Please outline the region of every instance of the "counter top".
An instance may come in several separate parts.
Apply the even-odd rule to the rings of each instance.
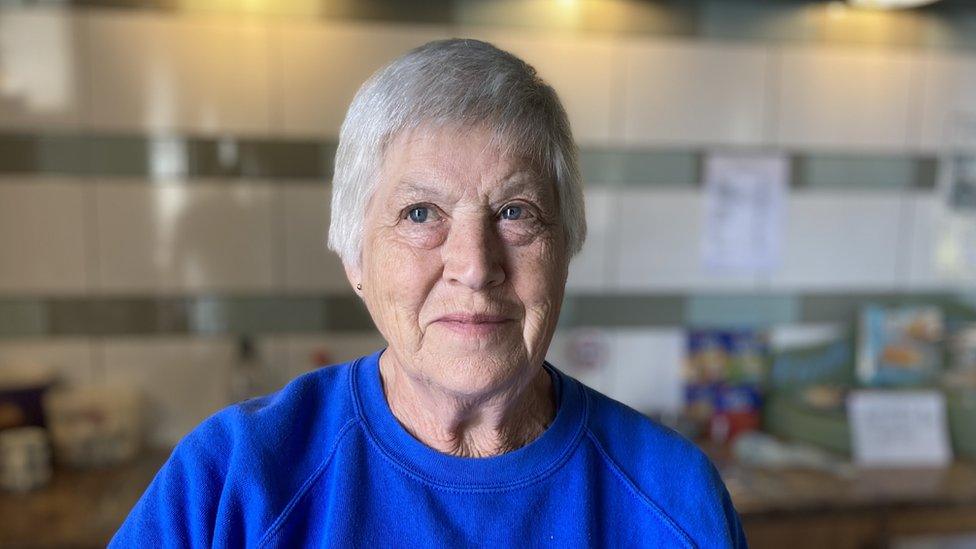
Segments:
[[[55,467],[50,484],[39,490],[23,493],[0,492],[0,547],[95,547],[104,548],[107,543],[169,455],[169,451],[149,451],[135,460],[115,467],[95,469],[78,469]]]

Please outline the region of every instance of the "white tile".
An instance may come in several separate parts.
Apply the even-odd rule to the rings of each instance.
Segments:
[[[827,193],[822,192],[795,192],[789,197],[785,220],[786,230],[782,244],[783,256],[782,266],[768,279],[772,289],[804,290],[869,290],[890,291],[895,289],[898,278],[899,256],[908,234],[902,219],[903,199],[899,194],[871,192],[838,192]]]
[[[386,347],[386,342],[378,332],[374,331],[358,332],[286,335],[282,337],[287,351],[287,361],[283,367],[289,379],[323,366],[333,365],[349,361],[374,352]]]
[[[53,372],[61,382],[74,386],[88,385],[98,380],[93,361],[91,343],[87,338],[65,338],[32,338],[0,339],[0,370],[7,368],[20,368],[24,366],[38,365]]]
[[[769,55],[764,47],[702,42],[641,40],[627,43],[623,50],[625,60],[623,134],[626,144],[722,144],[751,145],[763,143],[767,116]]]
[[[959,142],[961,138],[970,143],[969,149],[976,140],[974,135],[965,136],[962,132],[964,126],[968,126],[968,130],[971,135],[976,124],[976,59],[971,56],[956,55],[945,52],[934,52],[924,55],[924,72],[919,129],[917,137],[920,149],[928,151],[940,151],[948,146]]]
[[[0,11],[0,127],[36,130],[40,128],[74,128],[81,125],[87,98],[87,79],[83,27],[70,9],[3,7]]]
[[[355,93],[371,74],[408,50],[435,39],[447,38],[449,34],[446,28],[431,26],[345,22],[340,24],[334,23],[295,21],[283,21],[275,24],[276,42],[280,45],[276,63],[280,64],[281,94],[277,99],[282,116],[282,131],[290,135],[336,137],[349,105]]]
[[[285,289],[290,292],[312,291],[341,294],[352,292],[339,256],[326,247],[330,213],[331,187],[320,183],[314,184],[290,183],[279,185],[279,192],[283,192],[284,260]]]
[[[231,184],[207,181],[178,182],[100,181],[97,185],[99,287],[102,293],[119,293],[145,291],[173,292],[196,291],[261,291],[274,289],[273,219],[274,198],[271,186],[263,183]]]
[[[91,53],[92,95],[91,124],[96,129],[137,131],[144,130],[178,130],[209,134],[224,133],[267,133],[271,127],[270,71],[270,44],[267,23],[256,19],[199,15],[175,15],[154,11],[132,10],[98,10],[86,14]]]
[[[938,264],[938,251],[941,221],[945,215],[945,208],[942,198],[936,193],[917,194],[908,198],[910,215],[910,235],[907,243],[908,251],[907,279],[906,284],[910,289],[937,289],[946,283],[940,275]]]
[[[937,291],[954,290],[962,292],[971,292],[976,276],[976,268],[967,268],[962,249],[973,240],[976,229],[970,216],[954,214],[946,205],[944,197],[934,192],[914,192],[907,197],[908,219],[906,226],[910,227],[910,235],[906,238],[907,258],[906,276],[902,280],[905,287],[910,290]]]
[[[546,360],[561,371],[593,389],[606,394],[610,391],[613,380],[610,370],[610,361],[612,357],[614,342],[614,335],[611,331],[599,328],[577,328],[568,330],[557,330],[547,351]]]
[[[821,147],[839,150],[849,147],[873,150],[905,150],[910,144],[908,136],[912,100],[917,96],[919,62],[916,55],[889,50],[810,48],[785,48],[777,54],[778,73],[775,80],[778,92],[774,99],[776,114],[777,144],[785,146]]]
[[[662,328],[658,329],[628,329],[615,331],[613,349],[608,367],[611,379],[608,395],[639,411],[646,413],[664,413],[671,414],[679,412],[683,403],[682,365],[685,358],[686,339],[684,330],[677,328]]]
[[[541,77],[555,89],[567,112],[575,139],[583,145],[606,144],[619,133],[619,125],[614,124],[614,117],[619,115],[619,48],[617,41],[598,37],[551,35],[512,30],[468,28],[460,30],[463,36],[484,40],[514,54],[533,66]]]
[[[253,338],[259,360],[271,372],[270,379],[274,381],[275,389],[283,386],[295,376],[288,368],[288,357],[287,334],[266,334]]]
[[[100,344],[102,353],[106,382],[129,385],[140,391],[146,399],[149,443],[156,445],[172,445],[207,417],[230,403],[229,391],[231,370],[236,357],[234,343],[225,339],[200,339],[176,337],[149,338],[123,338],[106,340]]]
[[[624,291],[680,291],[710,289],[730,290],[755,288],[755,276],[713,273],[703,268],[702,247],[704,212],[704,195],[697,189],[630,189],[618,190],[615,197],[617,214],[619,218],[619,233],[615,235],[620,250],[617,268],[617,288]]]
[[[86,183],[63,178],[26,178],[4,177],[0,182],[0,292],[13,293],[76,294],[84,292],[89,286],[86,264],[90,251],[86,237],[85,200]]]
[[[616,220],[613,214],[613,194],[609,189],[591,189],[584,192],[587,224],[587,237],[581,252],[571,261],[567,283],[567,291],[597,291],[607,289],[610,278],[610,269],[616,248],[613,238]]]

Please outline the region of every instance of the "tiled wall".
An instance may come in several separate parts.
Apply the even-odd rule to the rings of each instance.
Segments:
[[[919,186],[913,176],[938,164],[952,120],[976,114],[976,55],[944,50],[756,42],[621,34],[570,35],[500,27],[314,20],[100,9],[4,8],[0,13],[0,156],[0,313],[0,362],[46,361],[77,382],[126,381],[145,389],[156,412],[155,441],[172,442],[206,415],[226,404],[237,331],[248,331],[246,299],[343,300],[351,295],[338,260],[323,247],[328,219],[328,156],[352,93],[371,72],[406,49],[433,39],[462,35],[487,39],[531,61],[561,94],[584,154],[589,240],[571,270],[566,328],[604,322],[579,311],[616,311],[604,336],[608,369],[576,373],[607,392],[645,410],[674,407],[682,323],[732,323],[750,313],[777,323],[809,320],[807,303],[821,294],[943,292],[968,284],[941,280],[931,261],[941,210],[930,173]],[[701,269],[704,197],[699,184],[701,155],[712,149],[778,151],[793,157],[795,184],[787,203],[783,266],[771,275],[721,277]],[[341,321],[291,325],[293,308],[285,308],[280,325],[307,327],[259,335],[261,354],[288,378],[314,366],[316,352],[342,361],[383,345],[365,324],[333,330]],[[552,362],[571,364],[567,348],[575,335],[564,330],[552,347]],[[281,155],[273,171],[246,162],[254,150]],[[181,315],[178,329],[124,330],[129,325],[169,325],[166,310]],[[633,312],[602,297],[625,297]],[[104,311],[78,319],[78,311]]]

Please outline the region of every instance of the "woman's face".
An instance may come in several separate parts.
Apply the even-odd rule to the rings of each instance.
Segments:
[[[390,144],[377,186],[366,211],[361,269],[348,271],[353,284],[361,282],[364,301],[402,372],[430,386],[461,397],[485,395],[529,382],[543,361],[558,318],[567,275],[568,260],[554,183],[540,177],[527,163],[505,156],[489,144],[489,133],[483,129],[420,129],[404,133]]]

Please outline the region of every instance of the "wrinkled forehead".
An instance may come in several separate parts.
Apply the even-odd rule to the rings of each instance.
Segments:
[[[427,124],[402,130],[384,145],[379,182],[390,192],[396,187],[419,182],[430,184],[460,174],[480,177],[483,181],[508,185],[517,183],[521,187],[535,187],[536,194],[555,196],[555,186],[552,178],[548,175],[542,153],[527,146],[510,134],[483,124]]]

